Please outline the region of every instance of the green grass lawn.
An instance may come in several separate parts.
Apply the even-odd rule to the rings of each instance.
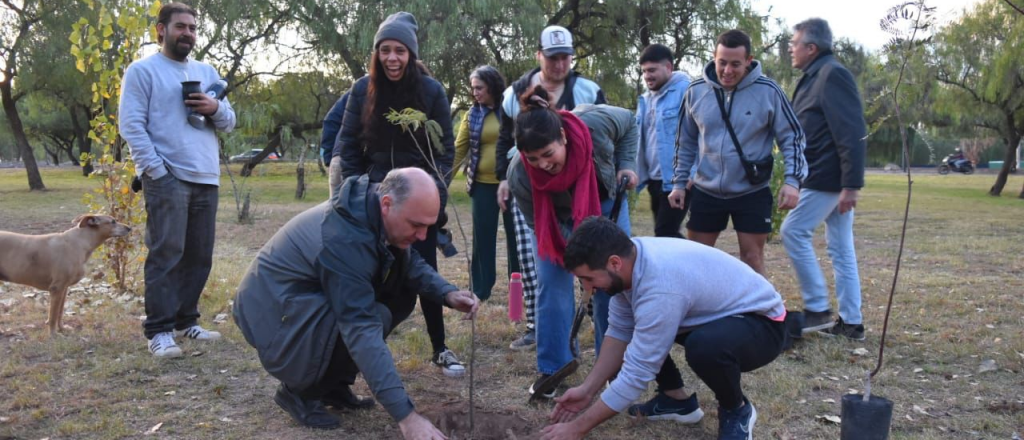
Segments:
[[[213,344],[184,342],[185,358],[158,362],[147,352],[139,318],[145,314],[139,293],[118,294],[87,278],[69,295],[66,322],[73,330],[50,339],[45,332],[47,294],[11,284],[0,284],[0,439],[221,438],[255,439],[400,438],[397,428],[380,406],[365,412],[342,411],[343,428],[326,434],[297,427],[271,400],[277,382],[267,375],[231,321],[212,323],[217,314],[228,314],[238,281],[263,243],[290,217],[326,199],[326,178],[307,166],[307,199],[295,201],[294,164],[262,165],[243,185],[253,190],[255,223],[238,225],[231,183],[222,179],[214,268],[201,301],[202,323],[224,333],[226,339]],[[890,324],[884,367],[873,383],[873,392],[896,402],[891,439],[1010,439],[1024,434],[1024,201],[1015,197],[1023,178],[1013,175],[1002,198],[985,196],[994,175],[916,175],[903,265]],[[868,339],[861,343],[811,336],[770,365],[744,376],[745,392],[758,409],[757,438],[792,439],[838,439],[840,427],[821,418],[839,415],[841,395],[864,388],[863,376],[875,365],[885,303],[892,278],[906,193],[905,175],[870,173],[857,210],[856,232]],[[506,286],[500,281],[476,323],[475,400],[481,420],[504,418],[516,421],[517,429],[535,433],[544,424],[551,405],[529,406],[526,390],[535,377],[535,353],[509,351],[506,346],[522,331],[506,319]],[[42,169],[48,192],[28,192],[24,170],[0,170],[0,229],[29,233],[56,232],[70,227],[72,218],[83,212],[82,195],[97,182],[82,178],[76,169]],[[428,360],[431,348],[418,311],[388,339],[406,386],[420,411],[434,417],[467,409],[469,380],[445,378]],[[706,416],[696,427],[663,422],[635,422],[620,416],[593,431],[588,439],[714,439],[717,431],[717,409],[712,393],[684,367],[684,380],[697,392]],[[767,276],[783,295],[790,310],[802,307],[795,278],[780,242],[767,245]],[[447,315],[448,344],[468,363],[471,343],[470,324],[452,312]],[[635,235],[651,235],[652,227],[645,193],[632,209]],[[441,262],[441,274],[462,287],[469,281],[461,255]],[[454,204],[471,240],[470,216],[463,183],[452,184]],[[815,240],[828,279],[830,269],[821,229]],[[718,246],[736,255],[735,236],[728,230]],[[567,382],[579,384],[594,356],[591,349],[580,372]],[[489,427],[476,438],[507,438]],[[369,392],[361,379],[353,388],[363,395]],[[583,347],[592,347],[592,332],[583,335]],[[985,361],[994,361],[994,371],[979,371]],[[456,241],[462,252],[468,248],[456,231]],[[855,355],[856,348],[867,348],[869,355]],[[504,260],[499,261],[499,278],[504,277]]]

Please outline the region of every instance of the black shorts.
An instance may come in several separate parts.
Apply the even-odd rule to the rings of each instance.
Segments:
[[[739,232],[757,234],[768,234],[771,230],[771,220],[773,201],[772,193],[769,187],[737,198],[723,199],[712,196],[700,191],[696,186],[687,193],[690,200],[690,218],[686,225],[687,229],[697,232],[720,232],[726,229],[730,216],[735,230]]]

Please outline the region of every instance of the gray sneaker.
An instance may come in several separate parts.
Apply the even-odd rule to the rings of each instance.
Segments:
[[[536,333],[535,329],[528,329],[520,338],[513,341],[509,346],[510,349],[515,350],[521,350],[534,349],[536,346]]]

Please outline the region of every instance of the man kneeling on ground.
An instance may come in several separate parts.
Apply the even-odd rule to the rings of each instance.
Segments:
[[[398,423],[405,438],[441,439],[445,437],[425,418],[416,413],[397,371],[385,337],[412,312],[418,295],[467,313],[471,320],[479,304],[471,292],[456,289],[408,248],[415,242],[422,239],[438,217],[441,199],[431,177],[419,168],[392,169],[379,185],[371,184],[366,176],[349,177],[331,199],[298,215],[278,231],[260,251],[240,285],[234,307],[234,319],[249,344],[256,348],[263,367],[282,383],[273,399],[301,425],[329,430],[341,426],[338,418],[325,410],[325,406],[363,408],[374,405],[372,400],[356,397],[349,388],[360,371],[374,395]]]
[[[720,250],[691,241],[660,237],[630,238],[612,222],[604,218],[592,217],[583,222],[571,235],[564,256],[565,267],[573,272],[587,289],[603,289],[613,296],[610,305],[609,324],[598,360],[583,384],[569,390],[560,398],[550,418],[555,424],[544,429],[542,439],[578,439],[637,400],[656,376],[675,342],[685,347],[686,361],[697,376],[711,389],[719,403],[719,439],[750,439],[757,412],[740,387],[741,372],[748,372],[772,362],[781,352],[785,338],[785,311],[782,299],[769,282],[741,261]],[[673,378],[657,377],[660,389],[653,401],[657,408],[671,408],[668,418],[684,423],[696,423],[703,415],[694,392],[687,398],[677,369]],[[609,379],[611,383],[594,404],[590,404]]]

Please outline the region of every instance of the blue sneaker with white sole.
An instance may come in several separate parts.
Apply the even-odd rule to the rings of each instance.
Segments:
[[[696,394],[694,393],[686,399],[682,400],[677,400],[659,391],[655,397],[642,404],[633,405],[629,407],[628,413],[631,418],[643,418],[651,420],[669,420],[684,424],[693,424],[698,422],[703,418],[703,413],[700,408]]]
[[[744,396],[744,405],[739,408],[728,410],[719,407],[719,440],[753,440],[752,436],[753,428],[757,418],[757,413],[755,408],[748,399]]]

